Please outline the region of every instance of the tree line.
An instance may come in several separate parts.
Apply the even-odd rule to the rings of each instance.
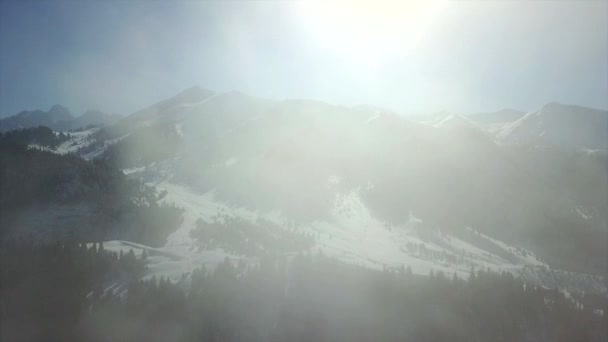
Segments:
[[[467,278],[432,271],[428,276],[413,275],[410,268],[376,271],[342,263],[319,254],[301,254],[291,257],[267,255],[256,261],[225,260],[214,267],[198,269],[178,279],[152,277],[145,280],[147,255],[136,256],[131,252],[122,255],[105,251],[102,245],[67,244],[47,246],[22,243],[2,247],[1,269],[2,340],[91,341],[430,341],[605,341],[608,336],[606,312],[608,305],[605,295],[578,293],[568,296],[556,289],[547,289],[528,284],[508,273],[499,273],[486,270],[473,270]]]
[[[72,208],[77,220],[72,227],[59,227],[63,232],[57,235],[75,235],[79,241],[99,241],[111,239],[126,239],[155,246],[162,245],[168,235],[180,225],[182,210],[171,204],[164,203],[155,188],[137,179],[128,178],[120,169],[103,159],[85,160],[74,154],[60,155],[52,152],[28,147],[26,144],[0,138],[0,240],[13,233],[15,228],[19,228],[18,220],[20,216],[29,216],[27,210],[38,212],[45,208],[52,207],[51,214]],[[47,222],[35,222],[32,231],[42,230]]]
[[[3,144],[23,145],[34,144],[53,149],[57,148],[62,143],[69,140],[71,138],[69,133],[65,133],[61,132],[56,134],[49,128],[45,126],[41,126],[37,127],[27,128],[14,130],[3,133],[0,132],[0,143]]]

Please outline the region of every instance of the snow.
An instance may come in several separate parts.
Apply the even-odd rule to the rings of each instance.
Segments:
[[[595,149],[583,148],[582,150],[584,154],[589,155],[593,155],[600,154],[604,151],[600,149]]]
[[[54,151],[51,148],[37,144],[27,144],[28,148],[40,150],[45,151]]]
[[[591,217],[591,216],[585,213],[581,208],[578,207],[575,209],[578,214],[585,220],[589,220]]]
[[[149,270],[143,279],[149,279],[154,276],[161,277],[161,276],[176,282],[180,280],[184,274],[188,274],[197,268],[204,267],[212,269],[217,265],[225,260],[226,257],[235,258],[220,249],[210,250],[193,253],[165,246],[160,248],[155,248],[131,242],[119,240],[105,241],[103,244],[105,250],[118,253],[123,252],[125,254],[132,250],[137,257],[141,257],[144,250],[148,253],[148,266]],[[107,290],[117,286],[118,284],[114,283]]]
[[[447,274],[455,273],[464,278],[468,277],[471,268],[510,272],[522,276],[525,280],[548,287],[596,289],[600,291],[607,291],[601,277],[552,270],[530,252],[514,253],[515,247],[476,232],[513,255],[511,262],[456,237],[437,230],[423,236],[421,231],[428,231],[429,227],[423,227],[424,223],[411,212],[408,221],[401,225],[390,225],[375,218],[361,200],[359,188],[347,193],[336,193],[329,218],[302,225],[300,229],[318,238],[311,252],[319,252],[346,262],[374,269],[410,267],[415,274],[427,275],[432,271],[442,271]],[[190,231],[195,228],[197,220],[222,222],[222,217],[228,216],[254,223],[261,218],[286,228],[293,222],[279,211],[265,212],[234,206],[218,200],[213,191],[202,193],[186,186],[163,181],[155,185],[161,190],[167,190],[165,200],[185,209],[182,225],[168,237],[165,247],[154,248],[125,241],[110,241],[103,244],[106,249],[126,253],[132,248],[137,256],[147,249],[149,261],[149,271],[146,278],[163,276],[176,281],[199,267],[212,268],[226,258],[233,260],[243,260],[248,263],[256,262],[255,258],[233,255],[220,248],[206,249],[200,248],[194,239],[190,237]],[[428,256],[430,254],[452,256],[452,262]],[[420,252],[417,247],[411,250],[407,246],[424,246],[425,253]]]
[[[521,118],[515,121],[504,126],[502,130],[498,135],[498,139],[504,140],[514,132],[520,129],[520,127],[524,126],[527,120],[529,120],[529,117],[535,115],[535,113],[527,113]]]
[[[424,244],[427,250],[431,251],[451,253],[464,250],[471,260],[478,268],[487,267],[496,269],[503,265],[505,261],[454,237],[449,237],[449,244],[446,236],[440,241],[448,247],[436,243],[423,240],[417,232],[417,225],[424,223],[410,212],[410,219],[404,226],[390,226],[374,218],[362,202],[359,193],[355,191],[346,195],[336,195],[336,205],[332,213],[332,222],[318,222],[309,227],[312,231],[319,234],[320,238],[317,249],[327,255],[335,257],[344,261],[367,267],[374,268],[410,266],[414,274],[427,274],[432,270],[448,273],[455,272],[462,276],[468,275],[470,268],[468,262],[460,265],[449,265],[406,250],[405,246],[409,243],[419,245]]]
[[[487,124],[483,126],[487,132],[493,134],[497,135],[499,134],[507,128],[505,127],[510,126],[511,122],[506,122],[508,123],[499,123]]]
[[[182,123],[177,123],[179,124],[175,124],[176,134],[177,132],[178,136],[183,137],[184,133],[183,135],[183,129],[182,131],[183,126]]]
[[[374,269],[405,267],[409,266],[415,274],[427,275],[432,270],[467,277],[471,268],[510,272],[532,282],[548,287],[606,289],[606,285],[601,277],[551,270],[531,252],[519,249],[480,233],[470,226],[466,229],[486,239],[514,257],[505,258],[487,251],[455,236],[447,234],[436,227],[430,227],[410,210],[408,221],[398,225],[387,223],[374,216],[364,203],[357,188],[344,192],[341,175],[330,175],[327,179],[328,188],[336,191],[329,217],[301,225],[300,229],[317,237],[313,250],[346,262]],[[139,256],[146,250],[149,258],[149,272],[145,277],[162,276],[178,281],[184,275],[199,267],[213,267],[226,258],[255,262],[254,258],[233,255],[220,248],[202,248],[190,235],[198,220],[225,223],[224,218],[229,217],[254,223],[262,218],[288,230],[293,221],[279,210],[263,212],[249,208],[241,207],[219,200],[214,191],[202,192],[183,184],[172,183],[160,169],[159,174],[160,182],[155,185],[159,191],[168,191],[163,200],[184,209],[182,224],[168,236],[165,246],[155,248],[131,242],[115,240],[103,243],[106,249],[117,252],[133,250]],[[544,121],[548,113],[528,113],[517,121],[483,126],[461,115],[446,115],[425,123],[439,129],[454,130],[471,128],[494,132],[503,140],[534,135],[551,137],[553,130],[561,130],[565,127],[551,127]],[[98,129],[70,132],[71,139],[61,144],[54,152],[62,154],[75,152],[90,143],[89,137]],[[208,110],[208,102],[217,97],[211,96],[200,101],[179,103],[170,113],[199,118]],[[237,128],[260,119],[259,113],[255,113],[219,132],[220,138],[234,133]],[[125,137],[106,142],[102,147],[83,156],[86,160],[91,159],[101,154],[110,145]],[[371,111],[363,115],[360,122],[369,124],[381,118],[381,111]],[[158,116],[156,107],[145,110],[152,114],[141,116],[142,124],[151,124]],[[122,169],[125,175],[138,175],[157,166]],[[240,157],[228,154],[223,162],[224,167],[235,167]],[[105,288],[109,291],[122,291],[121,284],[113,282]],[[184,135],[183,122],[177,122],[174,131],[180,136]],[[591,218],[583,208],[575,207],[576,212],[586,220]],[[50,213],[42,212],[37,216],[31,214],[30,219],[44,218]],[[66,208],[53,209],[51,213],[69,212]],[[364,188],[373,189],[374,185],[369,181]],[[600,150],[587,149],[590,155]],[[185,128],[188,134],[188,124]]]
[[[414,215],[410,210],[408,221],[411,223],[422,223],[423,221],[415,216]]]
[[[478,129],[482,131],[481,127],[471,120],[461,115],[453,114],[449,114],[439,121],[433,124],[434,127],[439,128],[471,128]]]
[[[53,152],[59,154],[77,153],[80,149],[89,145],[93,142],[89,137],[100,129],[98,128],[90,129],[72,132],[68,132],[71,138],[58,146]],[[94,159],[100,155],[111,145],[125,138],[127,135],[104,142],[104,145],[92,151],[80,155],[83,159],[88,160]]]
[[[367,119],[365,123],[368,124],[369,124],[374,121],[380,118],[381,116],[380,112],[376,112],[376,113]]]
[[[230,157],[232,158],[227,159],[224,164],[228,167],[233,165],[237,163],[238,162],[238,158],[234,157]]]
[[[531,252],[519,249],[480,233],[468,226],[468,230],[487,239],[512,256],[507,260],[461,239],[431,227],[410,211],[408,221],[398,225],[388,224],[375,217],[361,199],[361,189],[354,189],[349,192],[339,192],[337,188],[328,218],[298,225],[300,230],[317,238],[310,252],[319,252],[346,262],[374,269],[410,267],[415,274],[427,275],[432,271],[442,271],[446,274],[457,273],[460,277],[467,278],[471,268],[511,272],[527,281],[547,287],[558,286],[563,289],[595,289],[607,291],[602,277],[578,274],[573,274],[552,270]],[[145,278],[164,276],[177,282],[198,267],[212,268],[226,258],[233,260],[242,260],[248,263],[257,261],[252,257],[237,256],[219,248],[203,248],[190,235],[198,220],[223,223],[226,216],[255,224],[260,219],[269,221],[285,229],[293,228],[294,221],[278,210],[263,212],[254,209],[241,207],[219,200],[214,191],[200,192],[186,185],[173,183],[166,177],[155,185],[159,191],[168,191],[163,201],[174,204],[184,209],[182,224],[169,236],[165,245],[159,249],[124,241],[109,241],[103,244],[107,250],[128,252],[132,248],[137,256],[147,249],[149,261],[149,272]],[[341,180],[337,174],[328,177],[329,186],[339,184]],[[141,172],[142,168],[123,169],[126,175]],[[232,156],[224,163],[229,167],[239,160]]]
[[[130,175],[141,172],[146,170],[146,167],[144,166],[140,167],[135,167],[123,169],[122,170],[125,175]]]
[[[328,177],[328,184],[331,185],[339,185],[341,183],[342,179],[343,178],[337,175],[333,175]]]
[[[210,101],[211,100],[217,97],[217,95],[212,95],[200,101],[194,102],[184,102],[177,105],[177,107],[186,108],[191,108],[198,107],[198,106]]]
[[[605,127],[608,123],[608,111],[576,106],[564,105],[556,103],[549,103],[537,111],[528,113],[518,120],[506,126],[497,136],[500,141],[510,144],[537,144],[550,145],[578,149],[606,149],[608,145],[608,131]]]
[[[75,153],[81,148],[86,146],[90,144],[89,137],[99,129],[97,127],[92,129],[85,130],[74,132],[67,132],[71,137],[71,139],[60,144],[55,151],[56,153],[60,154]]]

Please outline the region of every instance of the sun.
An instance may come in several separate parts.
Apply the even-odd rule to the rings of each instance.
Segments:
[[[390,60],[410,52],[419,47],[426,37],[431,26],[438,21],[446,2],[429,0],[421,1],[374,1],[370,0],[364,1],[333,1],[305,1],[298,4],[297,11],[303,19],[305,27],[323,47],[337,54],[341,58],[359,68],[375,69]]]

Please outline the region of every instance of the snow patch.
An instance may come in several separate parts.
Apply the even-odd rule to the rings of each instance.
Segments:
[[[232,158],[227,159],[224,164],[225,164],[226,167],[229,167],[237,163],[238,162],[238,158],[234,157],[230,157]]]
[[[122,170],[125,175],[129,175],[140,172],[144,171],[147,168],[144,166],[140,167],[136,167],[123,169]]]
[[[591,216],[585,213],[581,208],[577,207],[575,210],[580,216],[581,217],[585,220],[589,220],[591,217]]]
[[[381,116],[380,112],[376,112],[375,114],[370,117],[366,120],[365,124],[369,124],[374,121],[380,118]]]

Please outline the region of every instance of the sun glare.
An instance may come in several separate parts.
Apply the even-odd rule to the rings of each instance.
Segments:
[[[428,0],[424,1],[308,1],[300,3],[298,11],[303,18],[306,27],[320,44],[357,68],[364,68],[371,71],[392,59],[408,53],[419,47],[428,34],[430,28],[439,18],[440,12],[445,6],[445,2]]]

